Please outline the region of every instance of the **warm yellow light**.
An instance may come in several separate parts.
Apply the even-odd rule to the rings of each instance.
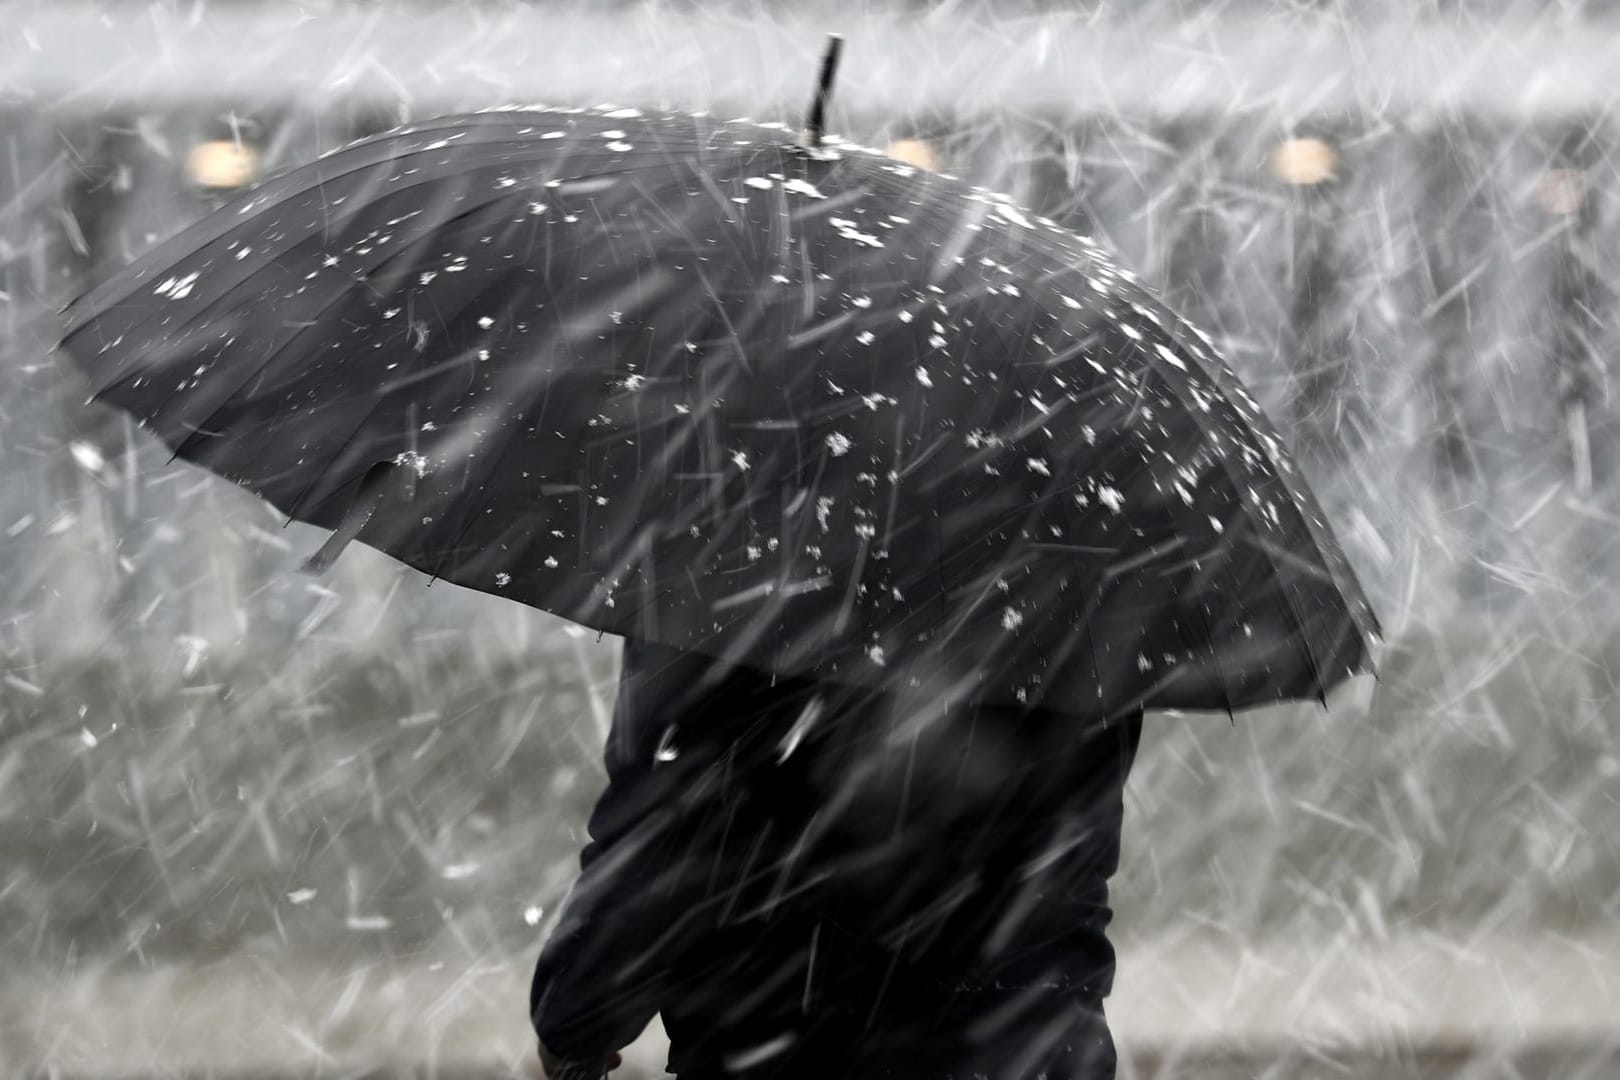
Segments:
[[[1338,155],[1330,144],[1318,138],[1295,138],[1284,141],[1274,148],[1270,157],[1270,170],[1280,180],[1289,184],[1303,186],[1317,185],[1336,178]]]
[[[925,170],[936,172],[940,170],[941,162],[937,153],[929,143],[921,139],[908,138],[894,141],[888,146],[886,153],[892,158]]]
[[[1572,215],[1580,211],[1586,202],[1590,185],[1586,174],[1581,170],[1570,168],[1555,168],[1549,170],[1540,177],[1535,197],[1544,210],[1555,215]]]
[[[258,176],[260,161],[259,152],[254,147],[231,140],[202,142],[191,150],[187,160],[187,172],[192,181],[201,187],[225,189],[242,187],[252,182]]]

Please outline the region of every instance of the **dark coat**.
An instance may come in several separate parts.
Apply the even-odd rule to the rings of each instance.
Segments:
[[[658,1012],[671,1039],[670,1069],[685,1080],[725,1077],[958,1078],[1101,1080],[1114,1076],[1114,1050],[1101,1009],[1113,975],[1106,880],[1117,867],[1124,781],[1140,737],[1140,716],[1102,728],[1070,715],[988,708],[943,710],[927,701],[773,677],[658,646],[627,641],[620,690],[606,755],[610,783],[593,812],[579,878],[536,968],[530,1008],[541,1041],[565,1058],[598,1059],[632,1041]]]

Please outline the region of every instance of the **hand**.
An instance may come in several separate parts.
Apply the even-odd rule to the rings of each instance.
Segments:
[[[561,1058],[550,1052],[542,1041],[537,1046],[544,1077],[548,1080],[599,1080],[622,1064],[622,1057],[618,1052],[611,1053],[605,1060],[587,1061]]]

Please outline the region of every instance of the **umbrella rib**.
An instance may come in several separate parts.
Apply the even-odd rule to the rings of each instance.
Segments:
[[[1275,562],[1268,553],[1268,560],[1273,578],[1284,595],[1289,615],[1299,635],[1300,647],[1313,678],[1320,684],[1322,677],[1311,643],[1291,592],[1287,588]],[[1025,229],[1031,247],[1056,255],[1061,254],[1064,261],[1075,253],[1069,245],[1060,242],[1059,237],[1044,230]],[[1267,456],[1273,474],[1289,497],[1287,502],[1303,520],[1306,516],[1299,507],[1300,497],[1292,488],[1280,468]],[[1184,387],[1173,378],[1161,375],[1161,381],[1175,393],[1183,408],[1189,415],[1196,416],[1196,402],[1188,402]],[[1200,371],[1216,386],[1224,405],[1236,412],[1235,406],[1231,405],[1231,390],[1225,385],[1226,381],[1209,373],[1203,364],[1199,364]],[[1304,531],[1319,558],[1332,574],[1332,564],[1322,552],[1316,533],[1308,521],[1304,521]],[[1215,455],[1220,461],[1222,469],[1237,495],[1242,490],[1225,455]],[[879,184],[888,185],[895,183],[894,178],[880,172],[873,177]],[[1175,346],[1182,345],[1175,335],[1161,326],[1161,330]],[[1141,350],[1149,369],[1158,372],[1145,350]],[[1179,323],[1179,317],[1167,311],[1173,323]],[[1340,584],[1335,576],[1334,583],[1337,588]],[[1347,610],[1352,606],[1346,601]]]
[[[1279,571],[1278,561],[1266,550],[1267,565],[1271,568],[1271,576],[1284,599],[1287,612],[1298,634],[1300,649],[1320,694],[1325,694],[1326,688],[1304,622],[1298,611],[1284,577]],[[1148,360],[1149,369],[1159,376],[1161,382],[1175,394],[1183,409],[1190,416],[1196,417],[1197,402],[1188,402],[1184,387],[1177,379],[1167,376]],[[1225,452],[1215,452],[1210,455],[1218,463],[1241,507],[1241,494],[1245,486],[1232,470],[1232,464]],[[1243,423],[1241,415],[1216,380],[1211,379],[1221,391],[1221,402],[1238,415],[1239,422]],[[1291,497],[1284,502],[1297,514],[1304,515],[1294,498],[1294,493],[1284,484],[1284,491]],[[1281,470],[1267,454],[1266,460],[1274,477]],[[1316,544],[1315,536],[1308,527],[1303,530],[1314,548]],[[1173,345],[1181,345],[1173,336],[1168,335]],[[1204,365],[1198,364],[1200,371],[1207,375],[1203,370]],[[1146,359],[1146,350],[1139,350]],[[1322,558],[1319,547],[1316,554]]]
[[[299,186],[260,206],[257,213],[246,221],[238,221],[223,213],[241,203],[244,208],[252,206],[255,200],[264,198],[268,189],[281,186],[307,170],[317,170],[323,162],[334,161],[348,153],[374,148],[384,140],[380,136],[376,142],[367,142],[344,148],[332,156],[298,166],[266,179],[217,211],[193,223],[105,281],[75,298],[62,310],[67,311],[90,302],[102,289],[130,275],[140,276],[153,267],[171,267],[181,259],[224,238],[237,229],[258,221],[262,215],[279,208],[287,201],[370,169],[389,164],[399,158],[385,157],[329,176],[303,177]],[[362,212],[368,203],[357,202],[352,211],[344,211],[342,221]],[[408,191],[433,180],[429,177],[392,191]],[[249,281],[260,271],[256,270],[242,281]],[[134,291],[131,287],[123,296],[127,298]],[[75,326],[68,336],[82,328]],[[230,222],[221,228],[220,221]]]
[[[138,276],[157,266],[173,268],[186,258],[224,239],[236,231],[261,221],[265,215],[288,201],[372,169],[387,168],[419,151],[410,151],[363,164],[329,177],[304,178],[306,184],[263,206],[247,221],[234,221],[226,228],[216,230],[218,213],[203,218],[117,274],[102,285],[134,275]],[[483,162],[450,175],[464,176],[478,168],[507,168],[523,162],[543,161],[557,154],[553,148],[529,138],[465,145],[482,149],[509,145],[529,148],[538,152],[517,156],[500,163]],[[346,223],[376,205],[376,200],[358,200],[337,216],[324,222],[321,232],[294,243],[281,252],[296,250],[318,235],[324,237],[330,233],[334,223]],[[582,180],[631,175],[648,170],[649,164],[580,174],[572,179]],[[387,192],[390,197],[444,181],[444,175],[417,176],[411,183],[392,187]],[[474,210],[505,200],[528,200],[532,192],[501,189],[499,193],[479,204]],[[242,288],[276,263],[265,260],[229,288],[233,291]],[[317,168],[318,162],[299,167],[252,190],[254,194],[262,193],[265,187],[283,178],[290,179],[304,170]],[[153,311],[125,331],[133,333],[147,326],[160,312]],[[65,311],[86,302],[101,286],[97,286],[69,304]],[[736,159],[745,156],[740,148],[729,153]],[[140,286],[136,284],[121,296],[126,299]],[[357,151],[375,145],[367,143],[350,148]],[[84,327],[72,327],[66,336],[70,337]],[[175,251],[183,252],[177,260],[171,253]],[[104,310],[115,305],[104,300]],[[214,301],[197,313],[209,311]],[[195,239],[196,234],[206,234],[206,239]],[[222,211],[236,204],[228,202]]]
[[[1295,605],[1292,593],[1279,569],[1277,560],[1266,550],[1267,565],[1271,568],[1271,576],[1285,602],[1285,609],[1298,635],[1299,644],[1312,678],[1318,685],[1319,693],[1325,693],[1326,689],[1304,622]],[[1237,478],[1232,472],[1225,454],[1217,454],[1217,458],[1221,463],[1223,473],[1232,486],[1232,490],[1241,505],[1241,487]]]
[[[379,205],[380,199],[357,200],[351,208],[325,220],[319,232],[314,232],[274,252],[275,257],[255,260],[250,270],[231,284],[216,298],[194,312],[182,326],[193,325],[199,317],[213,311],[219,302],[248,288],[267,271],[280,268],[276,260],[311,244],[324,245],[336,226],[344,225]],[[162,264],[171,270],[176,269],[189,258],[225,239],[237,230],[251,231],[251,227],[260,223],[270,208],[266,207],[246,221],[233,223],[231,227],[200,241],[189,241],[184,257]],[[459,220],[467,215],[508,200],[527,204],[533,192],[526,190],[514,194],[515,190],[499,189],[496,193],[473,206],[444,219],[435,229]],[[376,166],[390,164],[399,159],[385,159],[370,166],[363,166],[332,178],[318,180],[288,195],[288,199],[304,195]],[[442,176],[429,176],[389,190],[385,198],[392,198],[444,181]],[[130,334],[143,330],[166,310],[153,309],[124,332]],[[578,179],[591,179],[636,173],[642,169],[621,169],[590,174]],[[103,309],[84,323],[69,330],[65,337],[70,338],[84,329],[89,323],[118,304],[108,302]],[[112,280],[119,280],[137,272],[144,259],[119,271]],[[176,240],[214,221],[211,216],[196,223]],[[119,299],[128,299],[140,285],[135,285]],[[386,258],[373,265],[382,266]],[[455,175],[466,176],[467,171]]]
[[[369,275],[394,260],[405,256],[414,247],[429,240],[441,239],[444,228],[480,211],[491,204],[485,203],[446,220],[437,228],[392,253],[369,270]],[[203,428],[229,404],[243,386],[250,382],[282,351],[307,330],[314,327],[305,327],[292,335],[251,374],[242,381],[198,427]],[[372,408],[357,424],[342,446],[333,455],[333,461],[362,433],[366,423],[387,396],[380,393]],[[359,278],[354,280],[329,303],[315,313],[318,320],[352,293],[357,285],[367,284],[368,278]],[[318,479],[307,485],[286,513],[293,518],[304,497],[318,484]],[[456,310],[461,313],[478,300],[471,299]],[[176,457],[195,434],[194,431],[175,452]]]
[[[1101,700],[1103,691],[1102,678],[1102,666],[1096,650],[1097,644],[1091,617],[1092,606],[1088,604],[1080,609],[1084,633],[1092,663],[1093,678]],[[1071,550],[1070,554],[1076,570],[1076,585],[1087,579],[1079,551]],[[1011,374],[1019,389],[1024,392],[1026,399],[1030,396],[1030,391],[1021,371],[1015,365],[1011,370]],[[1110,704],[1104,699],[1102,706],[1102,720],[1106,724],[1110,714]],[[1058,504],[1067,515],[1070,511],[1059,495]]]
[[[1210,629],[1201,609],[1196,612],[1200,621],[1205,627],[1205,635],[1209,645],[1210,653],[1215,662],[1226,710],[1230,713],[1232,700],[1231,689],[1219,648]],[[1096,653],[1096,643],[1090,618],[1091,609],[1089,605],[1081,610],[1093,663],[1094,675],[1098,681],[1097,685],[1101,688],[1101,665]],[[1176,635],[1184,647],[1188,647],[1189,656],[1196,655],[1197,643],[1189,637],[1186,630],[1180,626],[1179,620],[1171,619],[1176,628]],[[1017,386],[1027,397],[1032,392],[1021,370],[1014,366],[1010,373]],[[1073,553],[1077,571],[1083,571],[1078,552]],[[1104,702],[1104,716],[1108,716],[1113,704]],[[1307,661],[1314,668],[1313,660],[1307,653]],[[1084,580],[1085,574],[1080,572],[1078,580]]]
[[[1304,657],[1311,676],[1317,686],[1319,695],[1325,695],[1327,688],[1303,619],[1294,601],[1293,591],[1280,571],[1278,562],[1271,552],[1261,547],[1266,553],[1267,564],[1271,569],[1271,575],[1285,602],[1285,609],[1298,635],[1300,650]],[[1233,486],[1234,494],[1239,493],[1238,481],[1231,471],[1230,466],[1224,455],[1220,455],[1223,472]],[[1314,543],[1314,539],[1307,529],[1306,534]]]
[[[389,395],[385,392],[377,392],[369,410],[353,425],[353,429],[342,445],[329,457],[327,466],[299,494],[287,510],[288,518],[294,518],[303,501],[318,484],[320,475],[323,475],[364,431],[366,426]],[[483,299],[481,294],[458,307],[451,315],[452,319]]]
[[[1227,671],[1223,656],[1223,651],[1215,638],[1213,629],[1201,603],[1194,598],[1188,606],[1196,615],[1203,630],[1217,674],[1221,688],[1224,708],[1228,713],[1229,719],[1233,717],[1234,700],[1232,692],[1232,684]]]
[[[509,432],[500,449],[480,476],[481,482],[487,482],[495,473],[514,443],[516,437]],[[470,513],[461,525],[444,551],[453,551],[477,517],[477,513]],[[715,321],[724,321],[729,331],[730,327],[729,320],[725,320],[724,311],[720,310],[718,320],[712,317],[705,326],[713,325]],[[434,533],[430,531],[424,541],[424,550],[431,552]],[[432,577],[439,577],[439,562],[435,561]],[[715,308],[719,309],[718,296]],[[550,394],[548,385],[546,393]]]
[[[265,179],[233,200],[227,202],[217,211],[192,224],[159,245],[109,279],[81,294],[63,308],[64,313],[89,301],[106,286],[131,274],[139,276],[152,267],[170,265],[175,261],[174,253],[189,254],[224,237],[243,224],[224,212],[236,209],[238,215],[278,187],[308,171],[318,171],[321,166],[394,145],[401,139],[443,130],[454,130],[469,119],[494,114],[460,114],[446,119],[458,122],[441,127],[381,133],[341,148],[329,156],[294,167]],[[371,160],[328,176],[304,177],[299,186],[260,206],[252,221],[281,206],[288,200],[372,168],[388,165],[405,157],[429,151],[424,147]],[[514,144],[531,145],[536,140],[497,140],[463,145],[489,147]],[[426,177],[392,190],[405,191],[436,181],[437,177]],[[230,221],[226,227],[219,228],[219,220]],[[363,209],[364,203],[356,203],[356,211]],[[206,240],[196,240],[198,234],[206,235]],[[522,120],[507,120],[512,125]],[[523,115],[537,115],[532,110]]]
[[[1313,493],[1296,485],[1290,472],[1273,459],[1264,440],[1259,440],[1261,453],[1271,468],[1271,475],[1288,496],[1287,504],[1294,508],[1304,532],[1309,538],[1322,567],[1326,570],[1331,583],[1344,600],[1345,609],[1360,632],[1362,628],[1357,614],[1358,604],[1351,602],[1350,592],[1362,597],[1360,585],[1351,574],[1340,575],[1342,558],[1329,552],[1334,546],[1331,542],[1325,543],[1320,535],[1313,515],[1301,508],[1308,506],[1320,511]],[[1235,390],[1242,386],[1239,382],[1229,390],[1227,382],[1236,382],[1236,376],[1229,371],[1217,355],[1213,364],[1198,362],[1197,367],[1216,387],[1229,406]],[[1197,358],[1190,348],[1183,347],[1181,337],[1163,325],[1178,326],[1186,325],[1184,321],[1159,300],[1158,305],[1167,318],[1161,321],[1160,331],[1185,353]],[[1264,433],[1281,443],[1281,434],[1275,430]],[[1260,423],[1271,427],[1268,419],[1261,413]],[[1172,380],[1165,380],[1176,389],[1180,398],[1180,389]],[[1373,633],[1377,628],[1377,619],[1373,616]],[[1244,427],[1253,430],[1246,422]]]
[[[358,286],[370,284],[370,274],[414,252],[416,247],[429,241],[440,239],[444,226],[461,220],[484,209],[490,203],[486,203],[448,219],[437,228],[400,247],[375,264],[366,272],[366,276],[353,279],[329,302],[315,312],[316,318],[307,325],[300,328],[269,353],[257,367],[238,383],[235,387],[204,420],[197,424],[192,432],[175,447],[171,462],[186,449],[199,432],[234,400],[244,387],[259,375],[295,341],[317,325],[325,315],[349,297]],[[153,413],[154,417],[167,408],[179,391],[177,390]]]
[[[367,269],[364,277],[355,279],[339,293],[337,298],[316,312],[316,322],[344,299],[353,293],[355,286],[364,283],[379,270],[410,253],[423,243],[440,238],[446,227],[501,201],[500,196],[487,200],[439,223],[431,230],[388,255]],[[171,461],[189,447],[200,429],[204,429],[236,396],[243,386],[247,385],[310,327],[304,327],[292,335],[273,351],[246,377],[220,403],[175,449]],[[259,275],[277,264],[267,261],[239,282],[232,285],[230,291],[224,293],[199,311],[196,316],[205,315],[215,310],[220,302],[233,295],[240,296],[240,291]],[[391,157],[321,180],[320,184],[328,184],[378,164],[386,164],[406,155]],[[313,243],[322,243],[324,234],[314,234],[297,242],[285,250],[293,251]],[[136,372],[116,381],[103,390],[98,392],[99,396],[144,372]],[[396,188],[391,194],[412,190],[416,187],[433,182],[431,178],[404,188]],[[680,224],[666,214],[666,220],[690,240],[690,236]],[[177,389],[153,415],[161,414],[178,394]],[[704,274],[705,285],[718,306],[720,299]],[[607,173],[600,173],[592,175],[616,175],[640,171],[632,169],[622,169]],[[155,312],[127,332],[143,328],[155,317]],[[213,244],[232,231],[227,229],[204,243]],[[363,205],[358,205],[354,212],[343,217],[346,222],[363,211]],[[312,188],[302,188],[296,192],[289,194],[288,198],[307,193]],[[313,482],[298,498],[295,508],[313,487]],[[735,339],[735,328],[730,327],[727,319],[728,328]],[[186,325],[196,325],[195,315]],[[358,150],[367,144],[361,144],[351,148]],[[353,435],[345,443],[345,449],[353,439]],[[528,145],[533,140],[525,140],[523,144]],[[471,144],[471,145],[488,146],[493,144]],[[295,511],[289,511],[290,518]],[[721,316],[726,318],[722,309]],[[275,205],[280,206],[279,200]]]
[[[714,303],[715,321],[722,323],[730,338],[737,346],[736,351],[745,371],[754,374],[746,355],[741,346],[741,340],[729,313],[725,310],[724,303],[708,274],[695,259],[690,265],[702,283],[709,297]],[[648,197],[656,210],[661,212],[667,224],[692,246],[692,250],[699,250],[701,246],[683,223],[673,217],[648,193],[637,185]]]
[[[351,280],[348,286],[337,293],[335,299],[315,312],[317,320],[351,292],[354,285],[366,283],[371,275],[404,255],[425,239],[436,237],[439,230],[498,201],[497,197],[446,219],[434,230],[383,255],[363,271],[363,276]],[[187,321],[174,329],[168,337],[198,325],[200,319],[212,315],[226,300],[239,300],[252,282],[271,269],[282,269],[275,260],[265,260],[219,295],[191,314]],[[324,242],[324,233],[312,233],[279,252],[278,257],[287,255],[313,244],[318,246]],[[143,368],[123,375],[96,392],[96,397],[101,397],[132,379],[148,374]],[[126,330],[126,334],[135,333],[148,325],[158,313],[154,312]],[[153,414],[160,413],[177,394],[177,389]],[[67,334],[69,339],[80,331],[82,327]],[[207,243],[223,239],[224,233]],[[235,306],[243,306],[239,301]]]

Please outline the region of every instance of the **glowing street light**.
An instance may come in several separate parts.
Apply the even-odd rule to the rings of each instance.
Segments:
[[[192,148],[186,162],[187,176],[199,187],[217,189],[232,189],[246,186],[258,176],[260,167],[260,153],[254,146],[232,140],[216,140],[201,143]]]
[[[1270,156],[1270,169],[1274,176],[1285,183],[1297,186],[1314,186],[1336,178],[1338,154],[1330,144],[1319,138],[1291,138],[1274,147]]]
[[[1579,169],[1563,167],[1550,169],[1539,178],[1536,191],[1536,200],[1544,210],[1551,214],[1562,216],[1574,215],[1582,209],[1588,197],[1590,182],[1585,172]]]
[[[886,152],[890,157],[921,169],[936,172],[940,170],[941,162],[938,154],[929,142],[921,139],[907,138],[894,141],[887,147]]]

